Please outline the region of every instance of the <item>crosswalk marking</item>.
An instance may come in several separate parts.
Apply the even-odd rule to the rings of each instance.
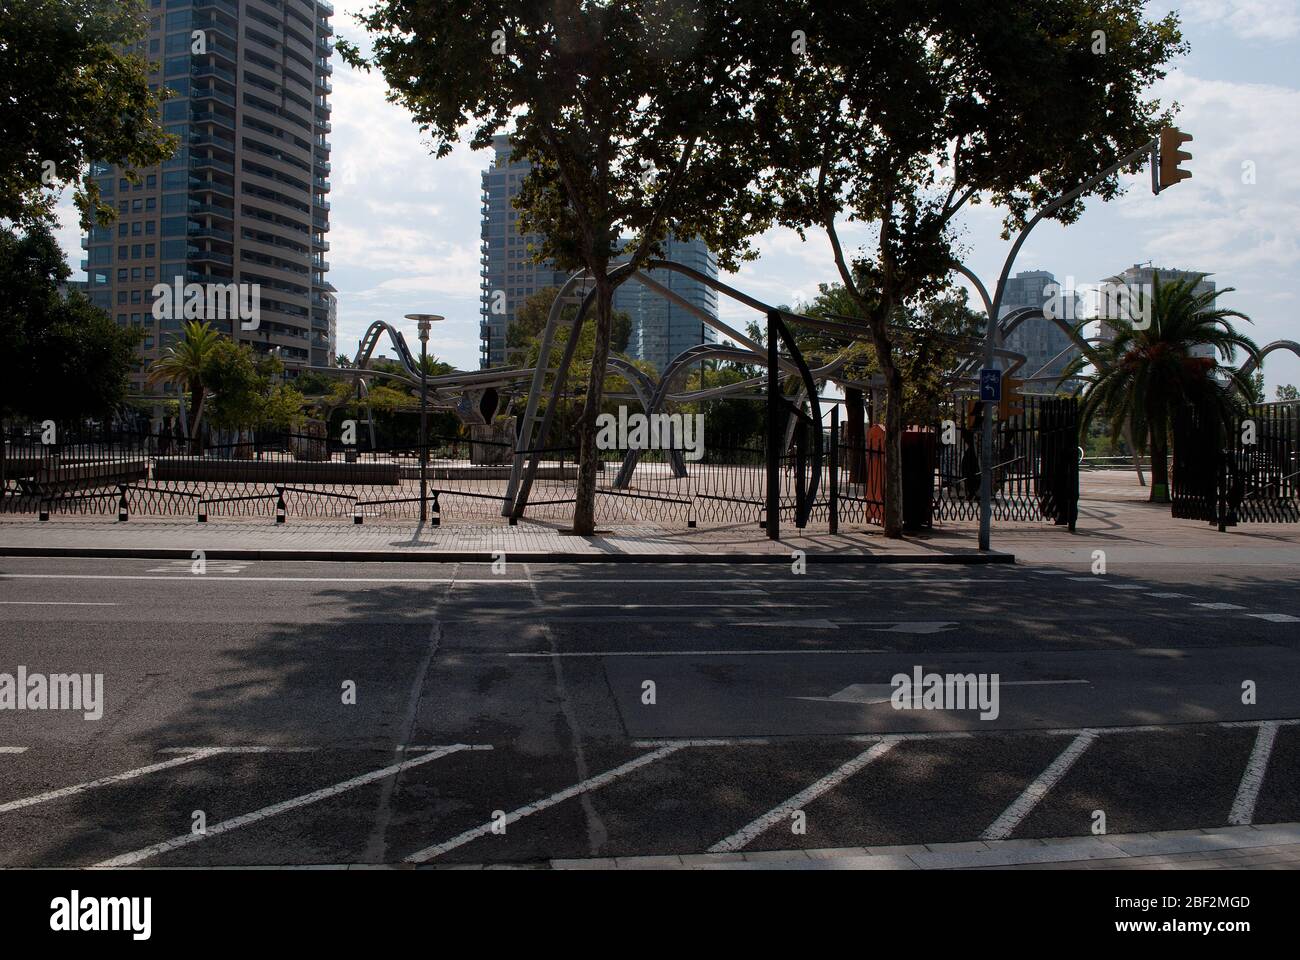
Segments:
[[[1099,734],[1093,730],[1085,730],[1080,732],[1070,744],[1061,753],[981,835],[982,840],[999,840],[1008,838],[1011,834],[1087,749]]]
[[[1278,731],[1279,724],[1273,721],[1265,721],[1260,724],[1253,749],[1233,803],[1229,816],[1229,824],[1234,825],[1249,825],[1253,821],[1256,804],[1267,771],[1267,767]]]
[[[450,754],[475,748],[465,744],[452,744],[427,753],[418,757],[355,777],[341,783],[320,789],[207,827],[204,833],[189,833],[95,864],[101,868],[112,868],[130,866],[158,855],[238,829],[297,808],[303,807],[385,778]]]
[[[215,750],[201,750],[190,754],[112,775],[0,804],[0,814],[79,794],[104,786],[126,781],[155,772],[196,762],[217,755]]]
[[[757,818],[736,832],[709,848],[709,853],[732,852],[742,849],[764,832],[825,793],[835,788],[848,778],[886,754],[900,741],[896,738],[886,738],[877,742],[867,750],[855,757],[793,796],[780,805]]]
[[[602,774],[589,778],[544,799],[517,809],[504,817],[504,825],[508,825],[573,797],[602,787],[626,774],[655,762],[690,745],[684,741],[670,743]],[[490,833],[496,821],[490,821],[482,825],[464,832],[442,843],[426,847],[406,857],[405,863],[423,863]]]

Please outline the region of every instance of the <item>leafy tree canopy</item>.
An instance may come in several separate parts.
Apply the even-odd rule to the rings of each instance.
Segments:
[[[129,168],[149,167],[173,156],[177,143],[159,124],[159,99],[148,90],[146,58],[129,50],[144,39],[147,16],[144,0],[6,0],[0,19],[0,219],[20,223],[51,219],[57,198],[51,187],[72,185],[83,228],[115,219],[115,207],[102,201],[96,184],[89,176],[89,165],[96,160]]]
[[[71,275],[55,237],[43,222],[34,222],[22,233],[0,228],[0,416],[22,416],[37,420],[69,421],[89,417],[102,418],[111,415],[125,400],[139,338],[138,331],[121,328],[75,289],[65,299],[59,287]]]

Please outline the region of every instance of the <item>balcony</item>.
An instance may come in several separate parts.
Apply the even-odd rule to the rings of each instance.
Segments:
[[[231,266],[233,265],[233,259],[230,255],[208,250],[202,250],[195,248],[189,248],[187,252],[187,259],[193,261],[209,261]]]
[[[332,75],[334,69],[331,63],[327,59],[319,58],[316,61],[316,66],[327,75]]]
[[[189,138],[189,143],[191,147],[205,147],[219,149],[228,152],[234,152],[235,148],[235,144],[233,140],[213,135],[203,134],[194,135]]]
[[[211,157],[191,157],[190,164],[190,169],[195,170],[205,168],[211,168],[219,170],[233,176],[234,172],[234,168],[231,163]]]
[[[191,100],[215,100],[233,108],[237,105],[233,96],[216,90],[211,88],[192,88],[190,94]]]
[[[238,19],[239,13],[237,5],[227,0],[193,0],[193,8],[197,10],[208,9],[214,9],[221,10],[227,13],[232,17]]]
[[[233,72],[214,65],[202,65],[191,68],[191,76],[197,78],[213,78],[220,79],[233,84],[236,83],[236,78]]]
[[[209,191],[219,193],[225,196],[233,198],[234,192],[232,187],[216,181],[206,180],[202,180],[191,178],[189,181],[189,190],[199,192],[205,192]]]
[[[214,228],[195,227],[192,224],[187,231],[187,236],[192,239],[212,239],[227,243],[233,243],[233,232]]]
[[[234,213],[233,208],[227,208],[210,204],[194,203],[190,203],[188,207],[188,212],[191,216],[198,215],[211,215],[219,218],[233,221],[234,217]]]
[[[235,128],[234,118],[221,115],[211,111],[196,111],[191,114],[191,121],[194,123],[215,123],[225,126],[233,131]]]
[[[323,210],[328,212],[331,208],[330,202],[320,197],[313,197],[313,207]]]
[[[335,11],[334,5],[326,0],[318,0],[317,6],[321,10],[328,16],[332,16]]]

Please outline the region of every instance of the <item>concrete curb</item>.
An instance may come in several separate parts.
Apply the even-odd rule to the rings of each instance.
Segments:
[[[208,560],[447,563],[453,562],[492,563],[496,558],[493,551],[383,550],[314,550],[298,549],[274,550],[200,547]],[[521,562],[544,563],[721,564],[790,564],[790,555],[782,553],[763,554],[747,553],[586,553],[517,551],[506,549],[511,558]],[[805,551],[810,563],[827,564],[987,565],[1015,563],[1015,555],[1006,553],[932,554],[917,555],[884,554],[816,553]],[[32,547],[0,547],[0,557],[143,559],[192,559],[193,550],[178,548]]]
[[[891,847],[767,851],[550,861],[550,868],[561,870],[715,869],[849,870],[981,869],[1029,864],[1070,864],[1088,861],[1117,861],[1156,856],[1219,852],[1280,845],[1300,844],[1300,823],[1180,830],[1139,834],[925,844]]]

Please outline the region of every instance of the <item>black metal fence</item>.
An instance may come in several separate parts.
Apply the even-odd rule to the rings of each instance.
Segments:
[[[0,514],[188,517],[201,521],[220,518],[363,520],[371,518],[416,519],[420,511],[420,464],[425,453],[429,513],[433,519],[501,522],[514,450],[509,443],[450,436],[432,437],[425,448],[406,439],[372,447],[367,429],[358,430],[355,445],[320,433],[267,429],[204,436],[195,441],[173,434],[104,426],[73,425],[43,432],[39,429],[7,429],[0,459]],[[712,438],[675,462],[667,450],[645,450],[628,483],[617,484],[622,451],[605,451],[597,479],[597,520],[602,523],[765,524],[767,486],[765,437]],[[797,523],[803,498],[809,524],[828,527],[880,525],[884,514],[884,449],[882,429],[871,426],[862,439],[850,444],[843,429],[823,430],[821,472],[814,478],[812,426],[801,420],[779,457],[777,502],[783,524]],[[995,519],[1072,523],[1077,509],[1077,411],[1072,401],[1030,400],[1024,415],[998,425],[994,510]],[[964,421],[956,421],[909,429],[903,438],[904,522],[911,529],[979,518],[978,438]],[[572,519],[577,473],[577,447],[569,445],[544,448],[525,517],[563,523]]]
[[[1171,493],[1172,517],[1205,521],[1222,529],[1242,523],[1300,523],[1300,403],[1253,404],[1226,424],[1207,409],[1183,404],[1174,411]]]

